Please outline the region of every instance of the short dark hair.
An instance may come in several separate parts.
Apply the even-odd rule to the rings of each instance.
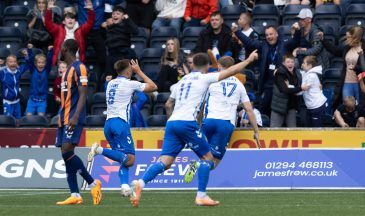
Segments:
[[[295,60],[295,57],[291,54],[287,54],[283,56],[282,60],[283,62],[287,59],[289,59],[287,58],[291,59]]]
[[[221,12],[219,11],[214,11],[210,16],[210,17],[217,16],[218,15],[222,17]]]
[[[77,19],[76,18],[76,14],[70,12],[66,12],[63,17],[63,20],[65,20],[65,18]]]
[[[303,61],[306,61],[306,63],[312,65],[312,67],[314,67],[318,65],[318,63],[316,58],[317,57],[312,55],[310,56],[306,56]]]
[[[130,65],[130,61],[127,59],[121,59],[123,60],[118,60],[114,65],[114,67],[115,71],[119,74],[129,67]]]
[[[77,42],[75,41],[77,40],[72,39],[68,39],[65,41],[64,42],[62,46],[67,49],[70,53],[75,54],[76,54],[79,49],[79,46]]]
[[[270,28],[276,29],[274,30],[277,31],[277,27],[273,25],[269,25],[265,27],[265,31]]]
[[[205,53],[198,53],[193,56],[193,65],[196,67],[203,67],[209,64],[210,63],[210,59],[208,55]]]
[[[117,11],[122,13],[126,13],[125,9],[121,6],[119,5],[118,5],[114,7],[112,11],[113,12]]]

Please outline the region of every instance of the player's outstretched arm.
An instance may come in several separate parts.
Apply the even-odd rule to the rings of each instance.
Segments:
[[[223,70],[224,71],[219,72],[219,81],[225,79],[238,73],[248,66],[251,63],[257,59],[258,59],[258,54],[256,49],[255,51],[253,51],[245,61],[239,63],[232,66],[227,69]]]
[[[167,117],[168,118],[170,117],[173,111],[175,103],[175,99],[170,97],[165,104],[165,106]]]
[[[249,102],[244,102],[243,105],[248,117],[248,119],[253,128],[254,132],[254,138],[258,140],[259,138],[259,132],[257,123],[253,110],[253,106],[252,108],[251,102],[247,101]]]
[[[144,91],[145,92],[152,92],[157,90],[158,89],[156,84],[148,77],[144,74],[144,73],[140,68],[138,64],[138,61],[131,60],[130,62],[133,72],[139,75],[143,80],[146,85]]]

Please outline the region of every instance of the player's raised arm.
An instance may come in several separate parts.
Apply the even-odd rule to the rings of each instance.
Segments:
[[[238,73],[248,66],[251,63],[257,59],[258,59],[258,54],[256,49],[255,51],[253,51],[245,61],[239,63],[232,66],[227,69],[223,70],[219,72],[219,81],[227,78]]]
[[[138,64],[138,61],[131,60],[130,62],[133,72],[140,76],[143,80],[146,85],[144,91],[145,92],[152,92],[157,90],[158,89],[156,84],[148,77],[144,74],[144,73],[140,68]]]

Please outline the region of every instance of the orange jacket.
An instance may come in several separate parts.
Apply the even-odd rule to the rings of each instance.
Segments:
[[[217,5],[218,5],[218,1],[216,0],[187,0],[187,2],[185,10],[184,19],[186,20],[187,17],[192,17],[198,19],[203,19],[207,22],[205,23],[209,23],[210,17],[210,15],[214,12],[218,10]]]

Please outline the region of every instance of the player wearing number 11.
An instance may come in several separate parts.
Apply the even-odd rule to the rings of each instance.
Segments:
[[[196,115],[200,108],[210,84],[223,80],[238,73],[254,60],[258,58],[257,51],[255,51],[244,61],[217,73],[206,74],[209,68],[209,64],[210,60],[207,54],[201,53],[195,54],[193,58],[193,68],[192,72],[185,76],[178,82],[166,104],[166,110],[168,115],[172,114],[166,125],[164,138],[161,155],[158,161],[149,167],[141,179],[132,182],[133,195],[130,200],[133,206],[137,207],[141,196],[141,192],[145,185],[152,180],[159,174],[170,168],[176,157],[187,144],[196,154],[201,159],[198,171],[198,177],[199,181],[198,188],[198,192],[195,201],[196,205],[205,206],[217,206],[219,202],[211,199],[206,193],[206,189],[209,178],[210,170],[214,168],[213,157],[211,153],[209,144],[200,129],[196,119]]]
[[[93,144],[87,160],[91,161],[95,155],[100,154],[115,161],[120,163],[120,168],[118,174],[121,185],[121,192],[123,196],[129,196],[132,192],[129,186],[129,168],[133,165],[135,158],[135,152],[134,145],[129,125],[130,108],[135,91],[146,92],[152,92],[157,90],[156,84],[141,71],[137,61],[125,59],[117,61],[114,65],[115,69],[119,76],[109,82],[106,91],[107,113],[107,119],[104,128],[104,134],[112,149],[108,149],[100,147],[99,143]],[[133,72],[139,75],[143,79],[144,83],[130,80]]]

